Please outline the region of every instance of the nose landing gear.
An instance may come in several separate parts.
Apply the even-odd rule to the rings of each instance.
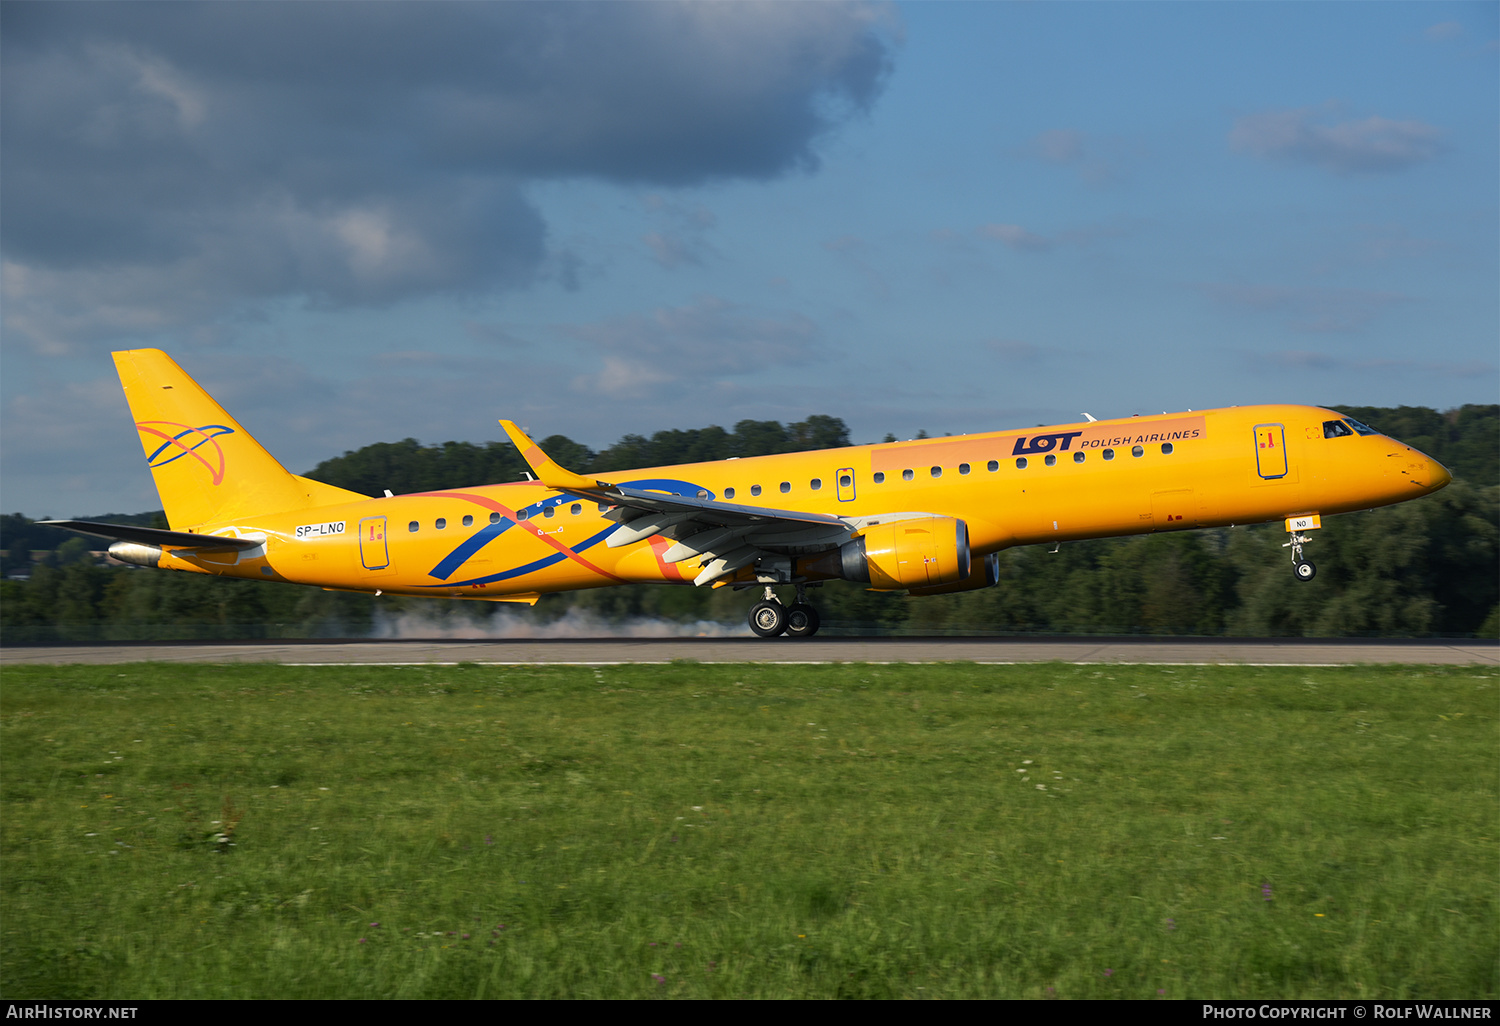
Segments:
[[[796,589],[796,600],[790,608],[783,606],[770,585],[766,585],[763,599],[750,609],[749,622],[752,632],[761,637],[775,637],[783,634],[792,638],[804,638],[813,636],[820,628],[820,618],[815,608],[806,601],[806,584],[797,584]]]
[[[1294,575],[1298,581],[1305,582],[1313,580],[1316,575],[1316,567],[1312,562],[1303,558],[1303,546],[1311,539],[1301,531],[1321,528],[1321,523],[1319,515],[1289,518],[1286,522],[1287,531],[1291,534],[1290,540],[1281,546],[1291,548]]]

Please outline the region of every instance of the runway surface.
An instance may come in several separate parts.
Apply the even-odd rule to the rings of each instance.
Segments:
[[[702,663],[924,663],[963,662],[1005,664],[1059,661],[1078,664],[1285,665],[1424,664],[1500,666],[1500,644],[1474,640],[1214,639],[1106,638],[902,638],[753,639],[719,638],[306,641],[143,643],[0,648],[0,666],[51,664],[114,664],[139,662],[218,663],[269,662],[291,665],[383,665],[440,664],[547,665],[647,664],[686,660]]]

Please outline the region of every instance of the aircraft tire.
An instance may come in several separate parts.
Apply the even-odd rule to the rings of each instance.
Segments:
[[[768,638],[779,636],[788,629],[788,612],[779,602],[763,601],[752,607],[749,617],[749,623],[753,632],[759,636]]]
[[[1303,561],[1294,563],[1294,574],[1298,580],[1303,582],[1310,581],[1316,576],[1316,566],[1311,562]]]
[[[814,607],[805,603],[796,603],[788,610],[786,633],[788,637],[797,638],[805,638],[816,634],[820,626],[820,618]]]

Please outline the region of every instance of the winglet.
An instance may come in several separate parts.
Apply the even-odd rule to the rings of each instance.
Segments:
[[[543,452],[514,422],[502,419],[499,422],[528,465],[546,487],[562,491],[585,489],[596,490],[607,485],[571,472],[563,468]]]

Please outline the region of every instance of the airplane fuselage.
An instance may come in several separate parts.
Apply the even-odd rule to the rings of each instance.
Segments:
[[[980,556],[1012,546],[1274,521],[1301,515],[1330,515],[1395,503],[1433,491],[1449,482],[1448,472],[1424,454],[1378,433],[1328,433],[1341,414],[1312,406],[1274,405],[1187,412],[644,469],[609,474],[610,483],[651,492],[833,516],[863,523],[920,510],[965,522],[971,552]],[[532,602],[539,594],[629,582],[688,583],[694,579],[694,562],[666,559],[674,540],[659,533],[615,548],[606,542],[622,525],[605,516],[607,505],[527,480],[357,501],[201,524],[194,532],[264,540],[245,551],[213,553],[165,547],[160,567],[359,591]],[[718,583],[754,583],[753,571],[719,579]]]

